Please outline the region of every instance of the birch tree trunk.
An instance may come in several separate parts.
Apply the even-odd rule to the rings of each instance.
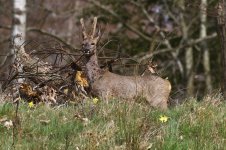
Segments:
[[[207,48],[207,44],[204,40],[202,43],[203,53],[203,64],[205,73],[205,77],[206,91],[209,92],[212,90],[212,85],[211,81],[210,68],[209,49]],[[200,3],[201,7],[200,18],[201,22],[200,31],[200,38],[205,38],[207,35],[206,20],[207,22],[206,6],[207,8],[207,0],[201,0],[201,5]]]
[[[14,44],[18,46],[21,46],[25,40],[26,34],[26,0],[13,0],[13,20],[12,37],[14,37],[20,35],[20,38],[16,38],[14,42],[15,42]]]
[[[24,42],[26,37],[26,0],[13,0],[13,14],[12,31],[11,35],[12,43],[11,48],[9,52],[11,54],[15,56],[15,52],[16,50],[20,50],[20,48]],[[9,64],[13,63],[14,59],[10,61],[9,62],[9,63],[5,65],[11,65]],[[21,50],[23,51],[24,49],[22,48]]]
[[[22,48],[20,48],[24,42],[25,41],[26,29],[26,0],[13,0],[13,16],[12,27],[11,40],[11,44],[9,50],[5,50],[2,54],[4,56],[1,56],[0,67],[1,80],[3,80],[7,79],[8,71],[9,73],[9,68],[11,65],[15,60],[15,51],[21,49],[19,50],[24,51],[24,49]],[[2,82],[0,85],[0,89],[1,91],[1,86]]]
[[[25,42],[26,32],[26,0],[13,0],[13,6],[14,4],[13,11],[13,24],[12,33],[11,37],[13,38],[13,42],[14,42],[12,46],[11,52],[13,53],[17,52],[17,58],[16,58],[18,62],[22,59],[22,55],[20,54],[25,54],[24,46],[23,43]],[[21,72],[23,71],[23,64],[18,64],[18,71]],[[20,83],[23,82],[23,79],[18,79],[19,84]],[[13,63],[14,60],[11,60],[13,61],[9,63]]]

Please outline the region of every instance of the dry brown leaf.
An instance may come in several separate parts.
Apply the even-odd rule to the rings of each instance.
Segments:
[[[22,83],[19,89],[21,95],[26,98],[27,96],[28,98],[35,97],[39,97],[37,92],[32,89],[31,85],[24,83]]]
[[[51,102],[56,103],[57,93],[56,95],[56,90],[51,87],[47,86],[44,86],[42,92],[43,90],[42,96],[41,94],[42,100],[42,101],[47,102]]]
[[[50,120],[40,120],[40,123],[43,125],[48,125],[50,122]]]
[[[155,73],[156,73],[157,64],[154,64],[151,62],[150,61],[147,67],[147,68],[150,72],[154,74]]]

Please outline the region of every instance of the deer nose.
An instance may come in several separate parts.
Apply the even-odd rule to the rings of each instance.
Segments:
[[[86,48],[84,50],[83,48],[83,53],[88,54],[90,54],[90,50]]]

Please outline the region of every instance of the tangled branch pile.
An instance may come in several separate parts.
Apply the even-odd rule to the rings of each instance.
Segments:
[[[11,67],[10,72],[8,78],[3,85],[3,89],[7,94],[7,96],[11,96],[15,102],[19,99],[25,100],[25,101],[37,103],[42,102],[54,104],[58,104],[63,103],[70,101],[77,101],[83,97],[87,97],[88,83],[84,74],[82,70],[83,66],[82,60],[83,56],[79,54],[74,54],[70,53],[65,50],[58,44],[56,47],[56,43],[54,47],[45,48],[39,48],[28,53],[24,51],[24,46],[14,46],[16,53],[16,57],[14,63]],[[52,63],[46,61],[48,57],[51,58]]]

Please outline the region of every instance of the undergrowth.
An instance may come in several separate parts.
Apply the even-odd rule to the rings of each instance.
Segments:
[[[139,103],[126,102],[114,99],[107,103],[100,101],[93,103],[93,100],[86,100],[83,104],[77,105],[70,104],[61,106],[49,107],[43,104],[34,105],[34,107],[29,108],[27,103],[21,101],[18,110],[18,121],[12,126],[6,127],[4,122],[11,120],[15,123],[15,104],[9,103],[0,104],[0,150],[13,149],[22,150],[27,149],[31,150],[46,149],[65,149],[78,150],[89,149],[93,150],[98,149],[102,150],[126,149],[130,150],[149,149],[173,150],[202,149],[212,150],[219,149],[225,149],[226,141],[226,103],[221,101],[222,99],[218,94],[211,96],[206,96],[201,102],[197,102],[196,99],[191,98],[186,100],[184,104],[171,108],[166,111],[162,111],[154,109],[147,105]],[[164,123],[159,120],[162,115],[169,117]]]

